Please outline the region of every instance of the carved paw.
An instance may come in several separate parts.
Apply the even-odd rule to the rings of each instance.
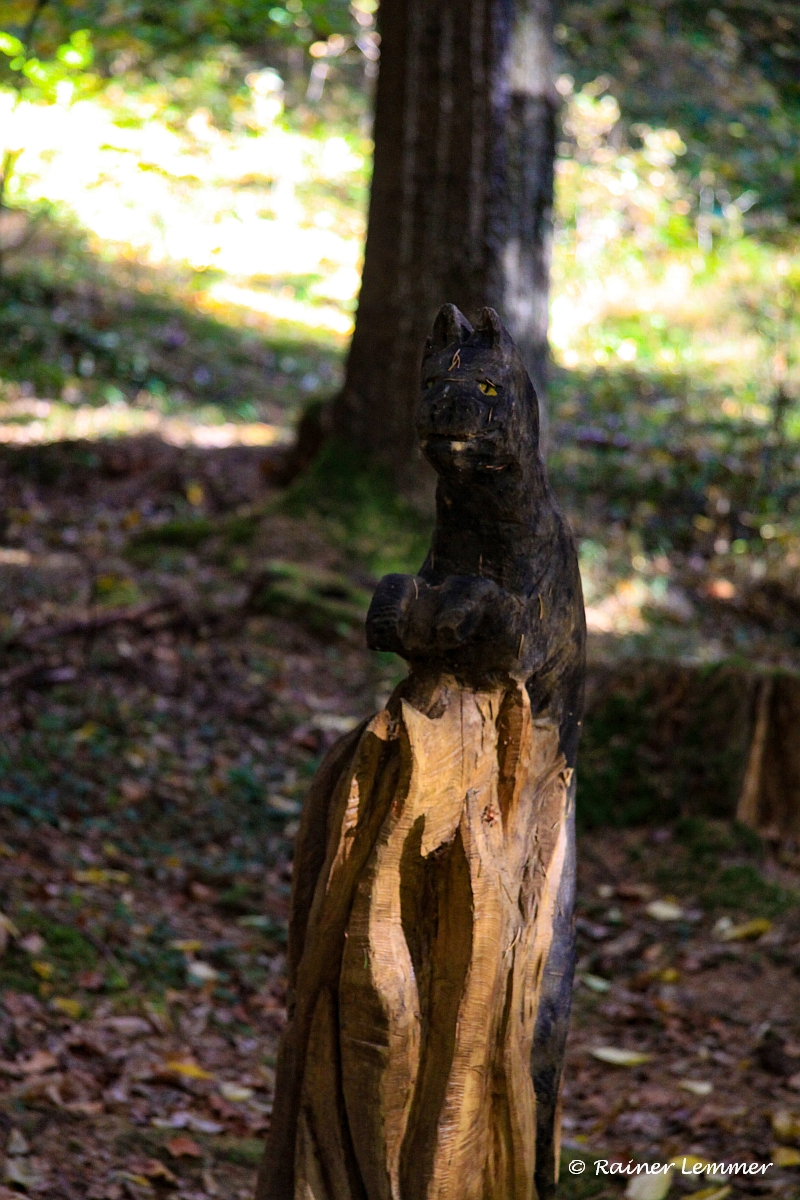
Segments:
[[[366,617],[366,631],[368,647],[373,650],[392,651],[399,654],[404,654],[404,633],[408,623],[411,607],[418,595],[421,581],[410,575],[391,574],[382,578],[375,591]]]
[[[444,651],[454,649],[472,640],[492,608],[498,603],[501,593],[500,589],[494,581],[472,576],[454,576],[447,579],[440,587],[433,632],[436,647]]]

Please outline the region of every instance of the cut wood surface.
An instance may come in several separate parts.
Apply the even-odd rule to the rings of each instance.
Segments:
[[[404,654],[412,668],[382,711],[334,746],[311,784],[296,844],[292,914],[289,935],[290,1011],[279,1060],[272,1127],[257,1192],[260,1200],[528,1200],[553,1194],[558,1162],[558,1095],[572,984],[575,766],[583,677],[583,612],[574,546],[545,480],[537,449],[536,397],[515,349],[494,313],[486,309],[476,330],[451,306],[439,314],[422,367],[426,386],[418,424],[423,445],[440,475],[434,544],[418,576],[388,576],[378,585],[366,623],[370,645]]]

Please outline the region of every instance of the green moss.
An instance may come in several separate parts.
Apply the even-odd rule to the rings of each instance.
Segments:
[[[177,547],[185,549],[195,549],[211,536],[214,531],[214,525],[205,517],[191,517],[189,518],[177,518],[162,524],[145,529],[131,537],[128,544],[129,549],[134,555],[140,551],[163,547]]]
[[[758,869],[752,864],[739,864],[723,868],[706,893],[707,900],[715,909],[727,909],[750,916],[775,918],[800,904],[800,894],[788,890],[764,878]]]
[[[264,1144],[262,1140],[255,1138],[217,1138],[213,1144],[213,1150],[215,1157],[235,1164],[247,1167],[254,1167],[260,1164],[264,1151]]]
[[[763,843],[753,832],[735,822],[726,822],[698,817],[684,817],[674,824],[675,847],[655,874],[656,882],[665,889],[691,895],[706,911],[742,918],[764,917],[772,920],[792,910],[800,910],[800,893],[781,886],[764,876],[759,865],[764,856]]]
[[[249,545],[254,539],[260,526],[261,518],[257,515],[234,515],[225,521],[221,530],[225,541],[232,546],[240,546]]]
[[[585,717],[578,769],[577,818],[581,827],[590,828],[601,825],[624,826],[639,824],[675,815],[675,806],[666,805],[642,751],[647,737],[646,697],[617,693],[611,695],[599,708]]]
[[[316,633],[345,635],[355,628],[362,629],[370,599],[370,592],[354,585],[342,574],[287,562],[273,561],[267,566],[253,592],[251,602],[257,611],[301,621]]]
[[[409,572],[418,570],[427,553],[433,526],[432,516],[421,514],[399,497],[387,471],[368,465],[358,453],[338,439],[326,444],[308,471],[295,482],[279,503],[283,511],[299,516],[315,514],[322,518],[330,536],[378,575],[390,572]]]
[[[0,962],[0,991],[7,989],[26,992],[38,992],[44,978],[35,971],[32,965],[34,961],[46,964],[53,970],[47,982],[63,984],[74,981],[75,976],[96,966],[97,956],[93,946],[74,928],[51,921],[38,914],[21,913],[14,916],[23,933],[37,932],[44,939],[45,945],[41,952],[33,956],[25,952],[12,942]]]
[[[693,814],[716,819],[730,819],[734,813],[749,745],[751,674],[734,664],[720,664],[707,669],[683,667],[655,660],[616,668],[605,678],[600,674],[586,713],[578,765],[578,820],[585,828],[603,825],[626,826],[668,821]]]

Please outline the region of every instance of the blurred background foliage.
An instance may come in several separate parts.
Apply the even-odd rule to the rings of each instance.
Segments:
[[[287,440],[301,410],[335,393],[356,305],[369,183],[371,94],[379,55],[375,0],[149,4],[0,0],[0,132],[7,175],[0,230],[4,272],[0,302],[1,429],[11,444],[151,431],[209,445]],[[750,581],[794,572],[800,561],[800,367],[797,354],[800,278],[797,254],[800,16],[795,5],[775,0],[690,5],[664,0],[646,4],[563,3],[556,30],[560,124],[551,318],[553,434],[550,468],[580,531],[587,592],[597,631],[635,638],[656,627],[672,651],[684,643],[699,571],[722,576],[738,596]],[[380,549],[386,524],[365,510],[365,556],[399,559]],[[359,524],[351,504],[345,524],[357,542]],[[393,505],[375,499],[390,524],[399,520]],[[328,463],[317,490],[329,497]]]

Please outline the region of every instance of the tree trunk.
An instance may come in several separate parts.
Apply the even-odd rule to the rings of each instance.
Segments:
[[[547,356],[547,315],[556,105],[552,76],[552,0],[382,0],[379,15],[381,62],[376,96],[374,169],[361,293],[344,388],[333,413],[333,431],[376,461],[389,465],[401,486],[413,488],[425,474],[413,434],[419,383],[419,349],[441,303],[454,301],[472,320],[486,303],[498,310],[521,352],[543,407]]]
[[[439,475],[436,525],[430,553],[417,576],[389,575],[378,585],[367,620],[368,644],[406,656],[412,669],[384,710],[334,747],[312,783],[297,836],[289,942],[290,1004],[278,1067],[273,1122],[258,1187],[258,1200],[539,1200],[554,1193],[558,1165],[560,1075],[572,988],[575,764],[582,702],[585,633],[575,546],[550,492],[538,452],[536,398],[519,356],[494,312],[486,309],[476,330],[449,305],[438,317],[424,358],[427,383],[417,423],[425,453]]]

